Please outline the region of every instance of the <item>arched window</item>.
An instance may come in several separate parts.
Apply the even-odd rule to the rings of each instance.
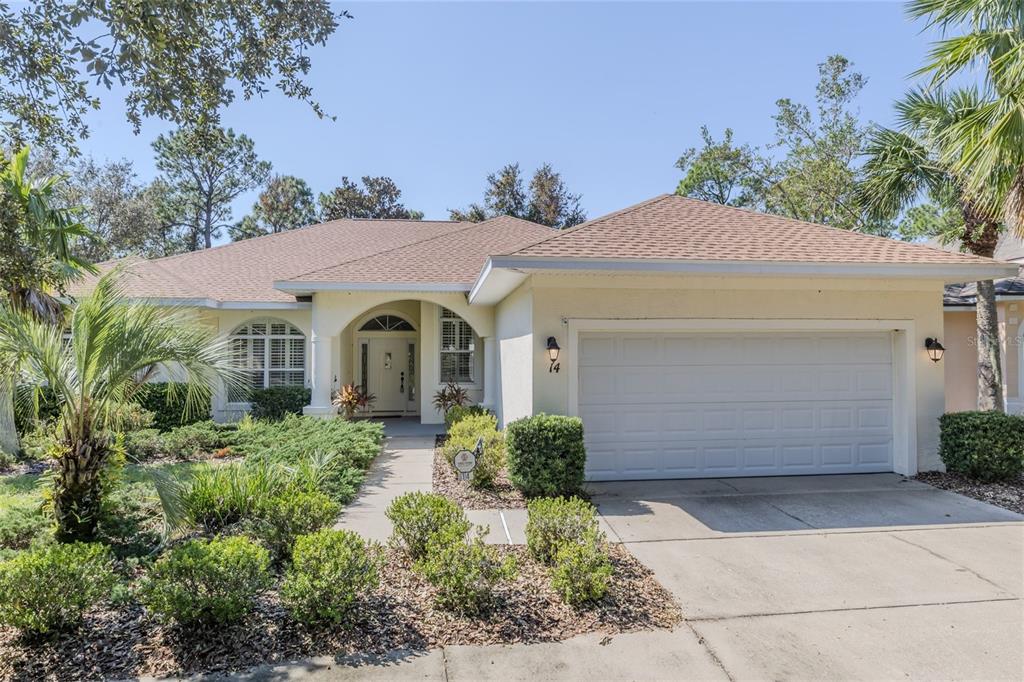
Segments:
[[[441,344],[440,354],[441,382],[474,383],[475,355],[475,337],[472,327],[458,315],[449,309],[441,307],[440,312],[440,328]]]
[[[272,386],[303,386],[305,382],[305,336],[297,327],[284,321],[273,319],[258,319],[246,323],[235,330],[229,337],[234,362],[236,366],[244,369],[248,378],[247,385],[240,390],[234,389],[229,399],[233,402],[246,401],[245,388],[264,388]]]
[[[415,331],[414,327],[406,320],[400,317],[393,315],[383,314],[372,318],[366,322],[361,326],[359,331],[383,331],[387,332],[396,331]]]

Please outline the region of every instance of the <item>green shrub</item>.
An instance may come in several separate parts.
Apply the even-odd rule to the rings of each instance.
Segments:
[[[477,405],[470,406],[462,405],[455,405],[449,409],[445,415],[445,420],[446,428],[450,430],[452,426],[467,417],[474,416],[487,415],[491,414],[487,408]]]
[[[317,531],[334,522],[340,510],[340,506],[321,492],[289,491],[289,493],[267,499],[257,506],[256,535],[269,549],[276,561],[281,562],[288,558],[298,537]]]
[[[212,540],[198,539],[189,541],[173,548],[156,561],[142,581],[138,595],[141,603],[158,616],[184,624],[202,623],[213,624],[225,624],[238,621],[253,609],[255,598],[271,586],[270,559],[267,550],[241,535]]]
[[[579,418],[555,415],[540,414],[513,422],[506,427],[506,441],[509,478],[527,497],[569,495],[579,491],[583,485],[586,456],[583,438],[583,424]]]
[[[125,481],[112,489],[103,501],[97,532],[97,540],[109,546],[117,558],[139,557],[148,555],[161,544],[164,527],[159,500],[153,493],[153,489],[148,481]]]
[[[972,412],[945,413],[940,419],[940,456],[948,471],[958,473],[984,481],[1004,480],[1019,477],[1024,470],[1024,416],[1006,414],[999,412]]]
[[[301,415],[304,407],[310,404],[311,396],[311,390],[300,386],[274,386],[263,389],[254,389],[250,391],[248,399],[251,408],[250,413],[254,419],[263,419],[275,421],[283,419],[288,414]]]
[[[318,453],[339,458],[345,469],[365,470],[379,452],[383,438],[383,426],[380,422],[354,421],[287,415],[280,422],[254,421],[248,428],[236,430],[234,437],[233,451],[246,456],[259,455],[276,462],[291,465]]]
[[[567,542],[560,545],[554,558],[554,566],[552,570],[552,586],[568,604],[576,605],[585,602],[598,600],[606,594],[612,575],[612,566],[605,548],[605,540],[603,534],[595,530],[589,530],[579,542]]]
[[[131,431],[124,434],[124,439],[126,454],[133,462],[144,462],[160,456],[167,452],[161,431],[155,428],[148,428],[135,431]]]
[[[176,503],[183,522],[191,527],[202,527],[209,531],[217,531],[244,520],[255,518],[260,505],[284,492],[291,480],[288,471],[281,466],[265,463],[233,462],[226,464],[204,464],[193,469],[191,478],[181,484]]]
[[[471,525],[465,518],[464,512],[458,504],[441,495],[431,493],[411,492],[400,496],[393,501],[386,510],[386,516],[393,523],[392,543],[405,551],[414,560],[424,557],[430,537],[446,528],[455,528],[465,535]]]
[[[167,455],[182,459],[190,459],[210,454],[222,449],[231,447],[236,442],[236,429],[231,425],[218,424],[211,421],[205,421],[176,427],[162,435],[162,448]]]
[[[16,499],[0,501],[0,548],[11,549],[26,549],[37,539],[44,537],[53,525],[53,521],[44,515],[37,500],[23,499]]]
[[[342,621],[360,596],[378,585],[381,553],[352,531],[324,529],[318,532],[302,536],[296,541],[291,563],[281,588],[282,600],[295,619],[304,623],[337,623]]]
[[[580,544],[589,533],[597,532],[598,524],[595,508],[589,503],[577,497],[569,498],[539,498],[531,500],[528,504],[528,519],[525,531],[528,551],[535,559],[546,564],[553,563],[560,547],[566,544]]]
[[[69,629],[77,624],[87,610],[108,598],[116,582],[109,550],[98,544],[73,543],[69,544],[51,544],[23,552],[0,564],[0,622],[32,634],[44,634]]]
[[[493,598],[494,589],[501,581],[514,579],[517,570],[514,557],[508,556],[503,558],[496,548],[486,545],[483,538],[489,532],[486,527],[478,526],[474,538],[466,539],[467,531],[459,525],[451,524],[432,535],[427,543],[425,555],[414,564],[414,569],[425,577],[436,589],[436,601],[439,606],[465,613],[477,613],[489,605]]]
[[[55,422],[39,422],[33,423],[30,430],[21,432],[22,458],[29,461],[39,461],[51,458],[58,448]]]
[[[482,456],[478,457],[476,466],[471,473],[470,484],[476,488],[492,488],[499,472],[505,466],[506,452],[504,435],[497,428],[496,418],[488,414],[466,415],[451,427],[442,450],[450,464],[459,450],[475,450],[477,439],[484,437]]]
[[[186,414],[186,390],[183,384],[167,382],[144,383],[134,397],[140,406],[154,414],[152,426],[163,432],[179,427],[209,420],[211,415],[209,409],[195,410]]]

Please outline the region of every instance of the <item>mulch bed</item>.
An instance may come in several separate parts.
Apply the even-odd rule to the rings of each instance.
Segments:
[[[434,492],[445,496],[454,501],[465,509],[525,509],[528,502],[520,491],[511,484],[507,477],[507,471],[503,468],[497,477],[493,490],[480,490],[473,488],[467,480],[459,480],[457,473],[441,452],[440,448],[436,448],[434,454],[432,485]]]
[[[161,676],[238,671],[257,665],[322,655],[374,655],[396,650],[422,651],[445,645],[557,641],[588,632],[619,633],[639,629],[671,628],[681,620],[680,611],[671,595],[655,580],[652,573],[620,546],[609,547],[615,574],[610,592],[598,603],[578,609],[565,605],[550,587],[547,570],[529,559],[523,546],[504,546],[498,550],[515,555],[519,564],[519,577],[500,588],[490,612],[476,617],[463,616],[434,607],[432,587],[409,569],[406,557],[389,549],[378,590],[370,595],[346,627],[310,629],[293,622],[272,593],[261,599],[258,610],[245,622],[232,627],[182,630],[157,623],[136,605],[90,613],[80,631],[42,642],[24,642],[10,629],[0,628],[0,678],[21,680],[122,678],[149,675]]]
[[[981,482],[953,473],[932,471],[919,473],[915,478],[923,482],[938,488],[954,492],[1019,513],[1024,515],[1024,476],[1019,477],[1015,480],[989,483]]]

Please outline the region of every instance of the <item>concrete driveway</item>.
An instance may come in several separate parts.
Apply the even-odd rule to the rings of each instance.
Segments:
[[[739,679],[1022,679],[1024,630],[1024,516],[890,474],[606,483],[591,485],[592,494],[609,529],[677,596],[687,620],[687,650],[697,641],[726,677]]]

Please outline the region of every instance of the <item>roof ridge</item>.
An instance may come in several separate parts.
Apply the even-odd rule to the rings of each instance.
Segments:
[[[302,226],[289,230],[250,237],[242,240],[232,241],[202,249],[164,256],[153,259],[143,259],[149,262],[166,261],[190,256],[196,254],[219,250],[238,245],[245,244],[306,230],[331,226],[340,223],[362,221],[367,222],[378,221],[397,222],[402,221],[414,223],[446,223],[457,224],[461,221],[427,220],[395,219],[365,218],[340,218]]]
[[[797,223],[819,229],[829,230],[845,234],[852,234],[872,239],[905,244],[927,249],[931,251],[946,254],[950,252],[922,243],[909,242],[856,230],[843,228],[832,225],[826,225],[796,218],[760,211],[750,208],[718,203],[675,194],[667,194],[663,196],[700,204],[704,204],[762,217],[770,217],[785,221]],[[962,252],[958,254],[985,261],[994,261],[995,259]]]
[[[606,220],[638,209],[648,205],[673,196],[672,194],[664,193],[629,206],[598,217],[569,228],[564,229],[550,228],[555,230],[555,234],[533,243],[520,247],[511,253],[495,255],[511,255],[525,249],[533,247],[592,226]]]
[[[472,229],[477,228],[497,218],[492,218],[476,223],[469,223],[466,227],[405,244],[349,260],[343,260],[334,264],[301,273],[288,278],[286,281],[302,281],[300,278],[336,268],[344,265],[348,265],[398,251],[410,247],[422,245],[432,241],[453,235],[462,233]],[[500,217],[509,217],[507,216],[497,216]]]

